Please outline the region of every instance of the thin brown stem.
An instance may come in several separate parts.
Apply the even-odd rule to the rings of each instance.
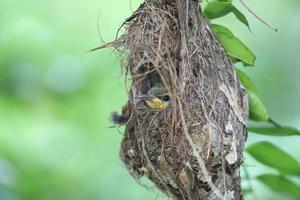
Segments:
[[[244,7],[257,19],[262,23],[264,24],[271,29],[276,32],[278,31],[278,29],[274,27],[265,21],[260,17],[251,9],[245,4],[244,0],[239,0]]]

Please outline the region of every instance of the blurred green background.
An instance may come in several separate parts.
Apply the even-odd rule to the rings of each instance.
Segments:
[[[144,200],[166,199],[152,187],[146,188],[138,185],[128,174],[118,157],[119,146],[123,134],[116,129],[110,129],[108,118],[111,111],[120,109],[126,101],[126,93],[118,59],[110,49],[89,53],[85,52],[101,44],[98,27],[105,42],[113,40],[118,27],[131,13],[129,0],[122,1],[118,0],[79,0],[75,1],[67,0],[29,0],[25,1],[9,0],[0,0],[0,200],[131,200]],[[257,1],[249,0],[248,4],[261,16],[279,29],[278,33],[273,32],[255,19],[238,2],[234,3],[247,15],[251,25],[252,34],[231,15],[216,21],[228,27],[247,44],[257,54],[257,61],[254,68],[243,68],[256,83],[260,93],[271,114],[277,121],[300,128],[300,4],[299,0],[276,1],[272,0]],[[262,140],[271,140],[300,161],[300,137],[276,138],[259,136],[250,133],[248,144]],[[252,180],[258,199],[289,199],[284,196],[275,194],[257,181]],[[251,176],[273,171],[256,162],[246,155],[246,165]],[[133,0],[131,6],[133,10],[139,5],[138,1]],[[253,195],[249,195],[246,199],[254,199]]]

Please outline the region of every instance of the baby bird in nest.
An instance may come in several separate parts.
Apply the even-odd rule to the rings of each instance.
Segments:
[[[170,102],[170,97],[167,90],[163,84],[161,83],[157,83],[148,91],[147,96],[144,100],[147,106],[152,109],[155,110],[162,110],[167,108]]]
[[[157,83],[151,88],[149,90],[146,95],[143,95],[139,97],[137,97],[139,101],[142,101],[148,109],[150,109],[154,111],[160,111],[166,109],[169,105],[171,100],[167,90],[163,84],[161,83]],[[110,119],[114,125],[122,125],[126,124],[129,118],[130,118],[132,106],[131,103],[127,103],[123,108],[122,110],[122,114],[120,115],[116,112],[112,112],[111,115]]]

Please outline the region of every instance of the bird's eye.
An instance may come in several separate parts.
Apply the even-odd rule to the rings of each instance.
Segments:
[[[164,97],[163,95],[163,100],[165,101],[169,101],[170,100],[170,96],[169,95],[165,95]]]

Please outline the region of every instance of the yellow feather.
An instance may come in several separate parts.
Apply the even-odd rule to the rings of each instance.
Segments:
[[[164,109],[168,106],[168,102],[165,102],[161,100],[160,99],[155,97],[156,98],[153,98],[149,100],[147,100],[145,101],[148,106],[153,109],[160,110]]]

